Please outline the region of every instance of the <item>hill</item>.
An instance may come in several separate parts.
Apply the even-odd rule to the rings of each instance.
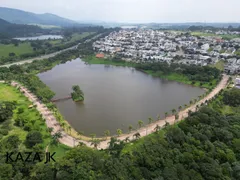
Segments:
[[[14,37],[20,36],[33,35],[37,33],[44,33],[42,32],[47,31],[37,26],[30,25],[18,24],[13,24],[6,21],[2,19],[0,19],[0,39],[4,39]]]
[[[37,14],[20,10],[16,9],[8,8],[4,7],[0,7],[0,17],[5,20],[12,23],[21,24],[41,24],[46,25],[65,26],[74,26],[81,25],[76,22],[53,14],[48,13],[42,14]]]

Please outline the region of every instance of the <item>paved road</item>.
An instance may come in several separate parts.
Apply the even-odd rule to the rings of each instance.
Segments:
[[[40,60],[45,59],[56,56],[56,55],[68,50],[75,49],[76,49],[78,45],[74,45],[76,46],[73,46],[69,48],[55,52],[50,54],[44,55],[37,57],[22,61],[16,62],[10,64],[2,65],[0,67],[10,67],[12,65],[19,65],[27,63],[30,63],[34,61],[35,60]]]
[[[26,60],[21,61],[12,63],[11,64],[1,65],[0,66],[1,67],[10,67],[12,65],[19,65],[27,63],[30,63],[34,61],[35,60],[40,60],[45,59],[56,56],[56,55],[68,50],[75,49],[77,48],[80,43],[76,45],[66,49],[60,50],[60,51],[45,55],[44,55],[37,57]],[[91,38],[86,40],[84,43],[86,43],[99,37],[103,34],[101,33],[99,34],[98,34],[95,36]]]
[[[204,98],[195,104],[186,109],[182,110],[179,114],[179,120],[175,122],[175,116],[170,116],[164,119],[160,120],[159,120],[140,129],[132,132],[128,134],[124,134],[117,138],[120,140],[125,140],[128,136],[129,140],[135,140],[134,134],[138,133],[143,137],[150,134],[154,132],[157,125],[161,127],[162,127],[168,122],[169,124],[173,124],[181,120],[182,120],[188,116],[188,111],[190,110],[193,112],[197,111],[196,110],[196,106],[202,104],[200,103],[205,103],[205,101],[210,99],[214,97],[220,90],[225,88],[227,84],[228,79],[228,75],[223,75],[223,78],[214,90]],[[49,128],[53,128],[52,134],[53,134],[60,131],[64,137],[58,140],[62,143],[71,147],[77,146],[79,142],[83,142],[85,144],[90,147],[93,147],[90,142],[85,141],[83,140],[79,140],[71,136],[64,132],[64,131],[60,126],[58,122],[50,110],[43,104],[37,99],[37,97],[24,87],[16,82],[12,82],[12,86],[16,86],[21,88],[20,89],[24,94],[33,104],[37,105],[37,109],[46,121],[46,123]],[[104,149],[108,148],[109,138],[108,139],[103,141],[99,144],[98,149]]]

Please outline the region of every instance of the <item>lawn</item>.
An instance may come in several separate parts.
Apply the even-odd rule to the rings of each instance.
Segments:
[[[216,64],[213,65],[210,65],[210,67],[215,67],[220,70],[223,71],[224,69],[224,64],[225,64],[223,60],[218,61]]]
[[[33,52],[33,50],[30,44],[31,43],[24,42],[26,43],[19,43],[18,47],[13,44],[6,45],[2,44],[0,44],[0,57],[8,57],[9,55],[9,53],[16,53],[14,54],[19,55]]]
[[[51,138],[50,134],[47,130],[47,127],[44,120],[41,117],[38,111],[34,108],[29,109],[29,105],[33,104],[23,95],[15,88],[9,85],[4,84],[0,82],[0,101],[15,101],[17,102],[17,106],[15,110],[14,111],[13,119],[10,120],[10,130],[7,135],[3,137],[5,138],[10,135],[17,135],[22,142],[20,146],[21,150],[25,150],[24,141],[28,132],[23,130],[23,128],[14,125],[14,119],[16,119],[18,115],[19,116],[18,112],[18,108],[23,108],[23,112],[21,115],[26,119],[26,123],[31,125],[32,130],[35,130],[40,131],[43,137],[44,141],[42,144],[44,148],[50,143]]]

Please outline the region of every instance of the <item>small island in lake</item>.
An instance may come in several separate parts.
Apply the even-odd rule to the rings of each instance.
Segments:
[[[73,92],[71,94],[72,100],[76,102],[79,101],[83,101],[84,99],[84,93],[83,92],[78,85],[73,85],[72,88]]]

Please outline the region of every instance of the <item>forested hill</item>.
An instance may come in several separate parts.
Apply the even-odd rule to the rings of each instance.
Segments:
[[[48,13],[42,14],[37,14],[20,10],[16,9],[1,7],[0,8],[0,17],[3,19],[12,23],[21,24],[38,24],[49,25],[62,26],[66,26],[81,25],[76,22],[69,19],[64,18],[53,14]]]
[[[0,19],[0,28],[4,27],[5,26],[10,25],[10,23],[2,19]]]
[[[0,39],[6,38],[9,37],[13,37],[29,35],[37,33],[42,33],[44,30],[37,26],[29,25],[17,24],[13,24],[6,21],[2,19],[0,19]]]

